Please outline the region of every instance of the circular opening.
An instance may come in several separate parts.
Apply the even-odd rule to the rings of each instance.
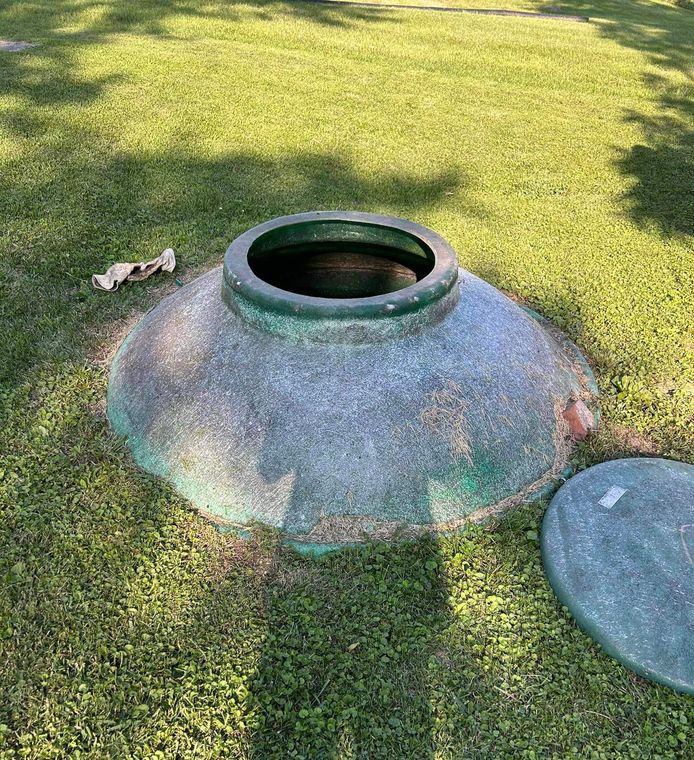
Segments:
[[[286,225],[261,234],[248,249],[248,265],[255,276],[272,286],[291,293],[322,298],[343,299],[367,298],[394,292],[415,284],[431,273],[436,263],[434,252],[421,240],[401,229],[345,220],[322,220]]]
[[[458,281],[457,257],[449,244],[432,230],[403,219],[360,212],[321,211],[276,218],[249,230],[233,240],[224,256],[223,296],[228,306],[252,321],[268,319],[277,330],[276,315],[289,314],[305,319],[347,320],[351,325],[356,320],[399,316],[441,303],[429,316],[433,320],[450,307],[452,300],[443,301]]]

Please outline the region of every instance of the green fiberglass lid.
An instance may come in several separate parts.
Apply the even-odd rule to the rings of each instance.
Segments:
[[[694,695],[694,465],[659,459],[636,458],[611,461],[590,468],[568,481],[553,498],[542,526],[542,552],[546,573],[556,594],[582,628],[610,655],[641,676]]]

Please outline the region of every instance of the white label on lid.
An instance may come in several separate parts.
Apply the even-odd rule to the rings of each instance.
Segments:
[[[608,509],[613,507],[616,503],[628,490],[614,485],[612,485],[599,501],[598,504]]]

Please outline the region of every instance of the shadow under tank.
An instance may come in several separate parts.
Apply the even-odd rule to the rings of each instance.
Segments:
[[[244,532],[256,522],[276,527],[299,549],[315,552],[369,539],[409,538],[428,532],[453,530],[530,498],[556,479],[567,464],[570,444],[562,414],[572,399],[590,402],[596,390],[589,367],[574,345],[541,319],[472,274],[458,268],[455,253],[445,240],[427,228],[396,218],[349,212],[315,212],[274,219],[243,234],[230,245],[223,264],[161,301],[129,334],[113,360],[108,393],[108,414],[115,432],[126,437],[138,466],[165,479],[219,525]]]

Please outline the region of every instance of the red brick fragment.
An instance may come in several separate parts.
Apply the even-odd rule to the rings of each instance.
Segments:
[[[569,427],[570,432],[573,438],[580,441],[585,439],[590,431],[595,429],[595,419],[593,414],[583,401],[580,399],[569,403],[563,415]]]

